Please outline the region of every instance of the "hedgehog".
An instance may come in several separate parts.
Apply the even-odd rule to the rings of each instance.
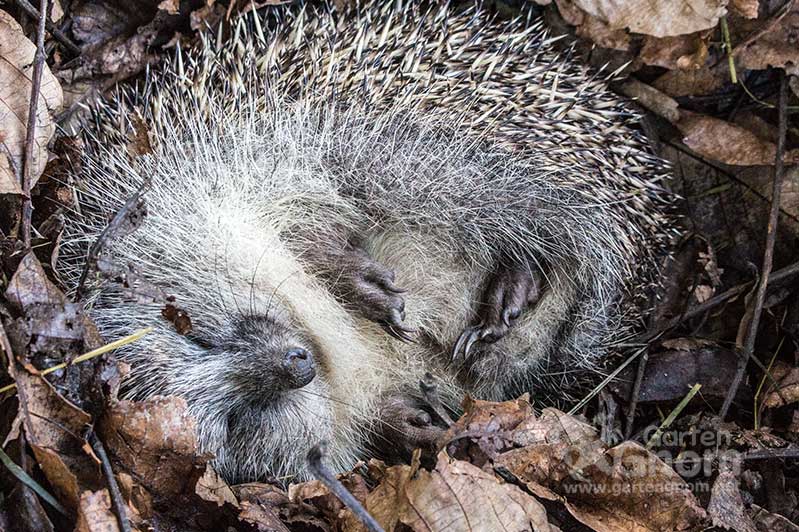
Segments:
[[[102,261],[133,273],[125,286],[96,271],[88,277],[86,307],[105,337],[115,338],[149,325],[155,330],[117,355],[132,367],[123,392],[134,400],[162,394],[182,396],[196,419],[201,450],[214,454],[215,468],[230,482],[309,477],[304,456],[316,442],[328,441],[328,465],[342,472],[378,448],[403,454],[416,447],[431,449],[441,432],[417,386],[427,374],[446,407],[455,413],[464,395],[496,401],[529,393],[551,403],[566,399],[586,376],[597,375],[606,359],[646,312],[632,301],[656,273],[654,257],[668,242],[666,168],[636,128],[638,116],[629,103],[607,89],[617,72],[588,69],[573,58],[573,48],[556,44],[532,9],[506,21],[481,7],[375,1],[343,8],[325,3],[270,7],[241,16],[228,34],[205,35],[191,51],[178,50],[168,63],[149,74],[146,82],[98,105],[85,129],[86,152],[73,179],[80,208],[69,214],[62,275],[75,287],[86,251],[126,201],[143,187],[148,212],[137,229],[105,243]],[[163,318],[164,300],[135,294],[137,285],[156,288],[190,317],[191,331],[180,330]],[[150,128],[152,152],[131,158],[125,140],[140,119]]]

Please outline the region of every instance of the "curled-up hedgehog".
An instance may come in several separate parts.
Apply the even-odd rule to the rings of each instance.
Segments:
[[[100,105],[86,132],[87,154],[75,179],[81,210],[71,215],[67,249],[74,259],[67,275],[77,284],[79,258],[143,181],[148,214],[136,230],[107,243],[102,261],[135,270],[142,280],[170,296],[192,321],[189,333],[162,318],[163,301],[131,296],[131,288],[91,275],[87,304],[102,333],[112,339],[149,325],[156,330],[119,353],[132,369],[125,393],[132,398],[172,394],[184,397],[196,419],[202,450],[214,453],[216,467],[231,483],[273,476],[306,478],[305,453],[320,440],[329,441],[329,465],[343,471],[370,449],[428,447],[440,433],[418,392],[419,379],[429,371],[446,406],[455,409],[465,394],[495,401],[528,393],[554,400],[595,369],[642,312],[625,312],[667,233],[663,208],[670,200],[662,188],[663,166],[633,126],[637,118],[627,103],[606,89],[609,73],[591,71],[557,50],[537,19],[530,14],[508,21],[498,20],[481,8],[421,7],[413,2],[373,2],[342,13],[331,6],[276,7],[241,19],[228,37],[206,37],[192,53],[179,53],[139,91]],[[132,159],[125,146],[136,115],[151,129],[153,152]]]

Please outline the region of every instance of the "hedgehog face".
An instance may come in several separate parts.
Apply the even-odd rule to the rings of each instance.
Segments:
[[[210,360],[221,361],[222,369],[215,380],[214,393],[224,395],[213,403],[215,407],[213,412],[206,409],[209,403],[200,401],[193,402],[198,420],[198,433],[202,449],[216,454],[214,465],[228,480],[249,481],[270,476],[278,478],[299,475],[305,479],[305,457],[309,449],[321,440],[334,440],[334,405],[328,395],[328,387],[322,366],[318,365],[318,349],[293,322],[287,313],[273,307],[268,314],[230,316],[227,325],[215,330],[213,341],[191,337],[203,350],[206,363],[210,365]]]
[[[317,367],[311,343],[276,315],[246,315],[234,320],[228,333],[217,343],[216,350],[231,360],[232,366],[226,376],[229,380],[228,384],[237,389],[256,402],[269,402],[280,396],[302,388],[313,382],[317,375]]]

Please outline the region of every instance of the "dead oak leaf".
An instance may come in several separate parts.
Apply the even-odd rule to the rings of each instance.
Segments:
[[[450,458],[446,453],[441,452],[434,471],[417,470],[415,474],[411,466],[394,466],[385,471],[382,483],[367,496],[366,508],[386,530],[393,530],[401,524],[415,531],[424,532],[451,530],[489,531],[504,530],[529,530],[545,532],[556,532],[558,528],[549,524],[544,507],[532,497],[513,485],[501,482],[494,476],[467,462]]]
[[[20,194],[19,177],[22,171],[32,86],[33,66],[36,47],[25,35],[20,26],[7,12],[0,10],[0,95],[0,142],[3,146],[0,150],[0,194]],[[63,97],[60,85],[45,63],[43,68],[41,85],[37,101],[36,118],[30,174],[32,187],[43,171],[48,159],[47,145],[56,130],[51,115],[62,106]]]
[[[181,398],[156,396],[141,402],[121,401],[111,406],[100,420],[98,431],[108,451],[132,476],[141,481],[145,489],[166,500],[185,494],[193,494],[197,482],[205,472],[209,456],[200,454],[196,438],[196,423],[189,413],[185,400]]]
[[[720,17],[726,13],[727,0],[680,0],[672,2],[653,2],[645,0],[574,0],[574,3],[584,11],[608,24],[611,29],[620,29],[627,28],[632,32],[658,37],[677,36],[715,27]]]
[[[107,489],[103,489],[95,492],[87,491],[81,494],[80,501],[75,529],[75,532],[118,532],[119,530],[117,519],[111,508],[111,502]]]
[[[743,128],[720,119],[680,110],[680,117],[674,124],[684,136],[683,141],[687,146],[705,158],[731,165],[746,166],[773,165],[776,155],[776,148],[775,144],[762,139],[751,132]],[[787,150],[784,157],[785,164],[792,164],[799,163],[799,149]]]
[[[634,442],[627,442],[607,450],[600,441],[578,445],[554,444],[533,445],[503,454],[495,461],[496,466],[505,468],[527,484],[530,491],[542,497],[561,501],[575,518],[599,532],[616,532],[620,530],[635,532],[653,532],[663,530],[691,530],[705,520],[705,513],[678,474],[656,456]]]
[[[765,398],[763,403],[765,407],[772,408],[780,407],[792,403],[799,402],[799,367],[789,368],[785,365],[779,363],[772,372],[772,374],[778,385],[778,390],[772,389]]]

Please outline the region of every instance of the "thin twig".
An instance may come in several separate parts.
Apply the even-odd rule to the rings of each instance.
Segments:
[[[604,379],[588,394],[577,404],[569,410],[568,415],[573,415],[582,408],[608,384],[612,381],[631,363],[649,347],[643,346],[629,356],[626,360]]]
[[[94,431],[89,434],[89,441],[93,450],[101,461],[103,473],[106,479],[113,509],[121,532],[131,532],[132,530],[126,512],[126,506],[124,502],[112,468],[103,444]]]
[[[731,54],[734,56],[738,55],[744,49],[770,31],[791,11],[795,0],[787,0],[784,6],[778,11],[776,15],[769,20],[765,22],[761,28],[755,31],[731,49]]]
[[[81,48],[71,40],[53,23],[46,17],[46,28],[48,32],[68,50],[75,55],[80,55],[82,52]],[[38,20],[40,11],[38,10],[26,0],[13,0],[18,6],[32,18]]]
[[[634,343],[645,343],[669,329],[675,327],[685,321],[703,314],[733,298],[738,296],[748,291],[752,286],[754,282],[750,281],[749,282],[738,285],[712,297],[704,302],[689,309],[681,315],[675,317],[653,330],[646,333],[635,339]],[[799,275],[799,261],[777,271],[769,277],[768,284],[776,283],[790,278]]]
[[[784,459],[799,458],[799,448],[795,447],[786,447],[788,448],[774,449],[765,449],[747,452],[743,455],[745,460],[755,460],[779,458]]]
[[[22,225],[22,237],[25,247],[29,249],[31,244],[31,222],[32,214],[31,191],[33,177],[32,173],[33,155],[33,147],[35,136],[37,112],[41,82],[45,59],[44,40],[49,0],[40,0],[40,13],[37,36],[37,43],[34,61],[26,135],[21,188],[23,192]]]
[[[774,175],[771,204],[767,233],[766,244],[761,271],[761,275],[758,285],[751,319],[746,336],[743,350],[739,354],[740,358],[736,374],[718,416],[723,420],[726,416],[743,379],[748,361],[753,355],[761,315],[766,296],[767,287],[772,268],[773,259],[779,216],[782,186],[784,178],[783,159],[784,155],[787,125],[787,85],[785,73],[783,71],[780,77],[778,138],[774,169]]]
[[[313,475],[318,479],[344,504],[351,510],[354,514],[366,527],[371,532],[384,532],[383,529],[361,504],[341,483],[335,476],[322,462],[326,447],[326,443],[322,442],[311,448],[307,455],[308,466]]]
[[[640,359],[634,384],[631,394],[628,408],[627,421],[625,429],[625,439],[630,439],[632,434],[635,418],[635,414],[646,367],[648,362],[648,350],[644,350]]]

